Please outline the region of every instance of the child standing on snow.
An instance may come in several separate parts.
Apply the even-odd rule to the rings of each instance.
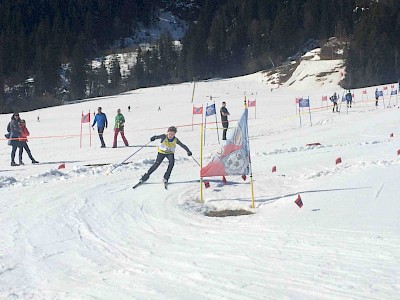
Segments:
[[[115,120],[114,135],[113,148],[116,148],[117,146],[117,141],[118,133],[121,133],[121,136],[125,145],[125,146],[129,146],[128,142],[124,134],[124,129],[125,119],[123,115],[122,114],[120,109],[117,110],[117,116],[116,114]]]
[[[348,90],[348,92],[345,96],[346,101],[347,103],[347,107],[350,107],[351,109],[353,100],[352,94],[350,90]]]
[[[174,155],[177,144],[186,150],[188,156],[192,156],[192,153],[187,146],[180,142],[180,141],[175,135],[177,131],[177,127],[172,126],[168,128],[167,134],[163,134],[154,136],[149,140],[153,141],[159,138],[161,141],[159,145],[157,157],[155,162],[145,174],[141,177],[140,182],[145,182],[149,177],[159,166],[164,159],[167,158],[169,162],[168,167],[164,175],[163,183],[167,183],[170,177],[172,170],[174,166]]]
[[[336,92],[335,92],[333,96],[330,97],[330,99],[333,104],[333,112],[335,112],[335,108],[337,113],[338,111],[338,103],[337,105],[338,98]]]
[[[27,143],[27,138],[30,134],[28,129],[27,129],[25,120],[21,119],[20,122],[20,132],[21,132],[19,140],[21,147],[20,146],[19,157],[19,165],[24,165],[23,161],[22,160],[23,150],[25,149],[26,152],[31,160],[33,164],[35,164],[40,163],[34,159],[32,155],[29,147]]]

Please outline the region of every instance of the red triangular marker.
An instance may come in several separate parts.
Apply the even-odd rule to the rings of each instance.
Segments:
[[[227,182],[226,178],[224,177],[226,176],[222,176],[222,180],[223,184],[226,184]]]
[[[298,193],[298,198],[294,201],[296,205],[297,204],[300,208],[303,206],[302,200],[299,194]]]

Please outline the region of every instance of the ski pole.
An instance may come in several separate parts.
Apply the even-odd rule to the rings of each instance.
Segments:
[[[194,161],[200,166],[199,162],[192,156],[191,156]]]
[[[145,147],[150,143],[153,141],[150,141],[141,147],[131,155],[123,161],[116,166],[110,171],[106,174],[108,175],[111,174],[114,170],[120,166],[129,159]]]

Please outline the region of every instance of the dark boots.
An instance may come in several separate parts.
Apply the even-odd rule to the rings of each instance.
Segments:
[[[142,177],[141,176],[140,182],[144,182],[148,180],[149,176],[146,172]]]

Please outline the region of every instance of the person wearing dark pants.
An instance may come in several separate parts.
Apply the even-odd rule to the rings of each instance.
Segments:
[[[164,183],[167,183],[170,177],[175,161],[174,156],[175,150],[177,145],[181,146],[186,151],[188,156],[192,156],[192,153],[187,146],[182,143],[175,135],[177,131],[176,127],[172,126],[168,128],[167,134],[163,134],[154,136],[149,140],[153,141],[159,138],[161,141],[158,148],[158,152],[156,160],[146,173],[141,177],[140,181],[143,182],[147,181],[149,177],[159,166],[166,157],[169,163],[168,162],[168,167],[164,175],[163,180]]]
[[[224,128],[223,131],[223,135],[222,140],[226,140],[226,134],[229,126],[228,117],[230,115],[226,107],[226,102],[222,102],[222,106],[220,110],[222,126]]]
[[[107,128],[108,124],[107,118],[105,114],[102,112],[102,108],[100,107],[98,107],[98,112],[95,117],[93,122],[92,127],[92,129],[97,122],[97,125],[98,133],[101,144],[101,148],[105,148],[106,147],[103,136],[104,132],[104,129]]]
[[[28,157],[32,160],[30,161],[34,164],[40,163],[34,159],[32,155],[29,147],[27,143],[27,138],[30,134],[28,129],[27,129],[25,120],[21,120],[20,123],[20,129],[21,133],[19,141],[20,141],[20,145],[21,145],[19,153],[19,165],[24,165],[23,160],[22,162],[22,157],[24,149],[28,155]]]
[[[336,91],[333,96],[330,97],[330,99],[333,104],[333,110],[331,111],[335,112],[335,109],[337,113],[338,111],[338,107],[337,100],[338,102],[338,97],[336,93]]]
[[[346,93],[345,98],[347,103],[347,107],[350,107],[351,109],[353,100],[352,94],[350,90],[348,90],[347,95]]]
[[[15,157],[17,148],[20,148],[20,152],[21,150],[21,144],[19,139],[21,135],[20,126],[20,120],[19,113],[14,113],[9,124],[8,123],[7,129],[9,133],[10,145],[12,146],[11,157],[11,166],[17,166],[20,164],[15,163]]]
[[[378,88],[376,88],[375,93],[375,106],[377,107],[378,106],[378,102],[380,93],[379,94]]]

